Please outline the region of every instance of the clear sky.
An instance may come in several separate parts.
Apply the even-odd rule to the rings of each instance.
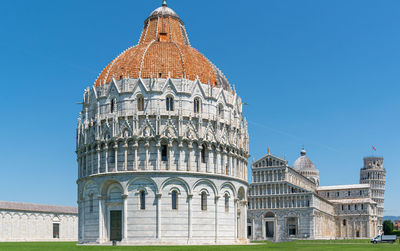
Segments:
[[[387,171],[385,215],[400,215],[400,201],[397,193],[400,176],[399,166],[400,136],[399,131],[400,31],[400,1],[352,0],[273,0],[251,0],[247,1],[209,0],[197,1],[169,0],[168,4],[184,21],[193,47],[203,53],[220,68],[245,102],[250,104],[244,108],[249,123],[251,160],[262,157],[270,146],[273,154],[287,158],[291,166],[304,144],[308,156],[319,169],[322,185],[352,184],[359,182],[359,171],[363,164],[362,158],[371,154],[372,144],[377,148],[376,154],[385,157],[384,166]],[[123,50],[137,43],[145,20],[154,8],[161,6],[161,0],[134,1],[130,0],[46,1],[42,0],[30,1],[13,0],[0,2],[0,72],[2,88],[0,102],[2,114],[0,136],[2,143],[0,147],[1,168],[0,183],[0,200],[72,205],[76,205],[76,181],[75,130],[83,92],[86,87],[91,86],[102,69]]]

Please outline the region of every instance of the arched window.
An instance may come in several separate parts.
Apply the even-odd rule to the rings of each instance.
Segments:
[[[202,163],[206,163],[206,145],[203,144],[202,146],[201,153],[201,159]]]
[[[169,111],[174,111],[174,101],[173,97],[169,96],[166,99],[166,110]]]
[[[168,160],[167,151],[168,148],[166,144],[162,144],[161,147],[161,159],[162,161],[166,161]]]
[[[224,111],[223,106],[224,105],[220,104],[218,106],[218,116],[223,119],[224,117]]]
[[[145,196],[145,191],[141,190],[143,191],[140,191],[140,208],[141,210],[145,210],[145,205],[146,205],[145,201],[146,195]]]
[[[194,113],[200,113],[201,111],[201,100],[199,98],[195,98],[194,101]]]
[[[110,112],[113,113],[114,113],[115,109],[116,103],[115,99],[112,99],[110,105]]]
[[[225,213],[228,213],[229,211],[229,195],[227,194],[225,194],[224,198],[225,196]]]
[[[207,209],[207,196],[206,192],[203,191],[201,194],[201,209],[202,211],[206,211]]]
[[[347,224],[347,222],[345,218],[343,221],[343,226],[346,226]]]
[[[172,208],[173,210],[177,210],[178,209],[177,206],[178,195],[177,191],[172,191],[171,197],[172,201]]]
[[[93,213],[93,208],[94,207],[93,203],[94,205],[93,200],[93,194],[90,194],[89,197],[89,209],[90,213]]]
[[[138,95],[137,98],[137,103],[138,111],[144,111],[144,97],[142,95]]]

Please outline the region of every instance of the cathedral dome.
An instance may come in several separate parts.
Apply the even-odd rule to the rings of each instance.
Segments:
[[[306,155],[306,151],[303,149],[301,152],[301,156],[295,161],[293,165],[293,169],[299,172],[300,171],[318,171],[315,167],[313,163]]]
[[[295,161],[293,165],[293,169],[295,170],[312,181],[318,186],[319,186],[319,172],[313,163],[306,155],[306,152],[303,148],[300,154],[302,155]]]
[[[175,12],[167,6],[165,1],[162,6],[153,11],[145,21],[143,30],[138,45],[132,47],[124,51],[106,66],[95,82],[95,86],[100,86],[111,82],[113,78],[117,79],[128,78],[166,78],[195,80],[199,79],[201,83],[208,84],[214,86],[220,86],[226,89],[230,89],[229,84],[222,72],[204,56],[191,46],[185,28],[184,24]]]

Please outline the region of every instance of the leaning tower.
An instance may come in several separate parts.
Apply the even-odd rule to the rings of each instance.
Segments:
[[[360,171],[360,184],[370,184],[371,188],[372,196],[371,196],[374,201],[377,202],[377,209],[378,221],[381,226],[382,222],[384,206],[384,202],[385,182],[386,171],[383,167],[383,157],[364,157],[364,167]]]

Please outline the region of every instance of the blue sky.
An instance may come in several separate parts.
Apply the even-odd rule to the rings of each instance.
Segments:
[[[297,158],[303,145],[320,172],[322,185],[350,184],[359,183],[359,169],[363,166],[362,158],[371,154],[372,144],[377,148],[376,154],[385,157],[384,165],[387,171],[385,215],[400,215],[400,202],[396,193],[400,173],[398,165],[400,146],[399,124],[400,38],[399,1],[334,0],[216,1],[207,0],[199,1],[168,0],[169,6],[175,10],[184,21],[193,47],[202,52],[223,71],[245,102],[250,103],[244,109],[249,123],[251,160],[261,158],[270,146],[272,153],[282,157],[286,154],[290,164]],[[72,205],[76,204],[76,181],[75,130],[80,107],[76,103],[81,101],[84,88],[90,86],[107,63],[125,49],[137,43],[144,21],[153,9],[160,5],[162,1],[102,0],[78,1],[24,1],[16,0],[0,2],[0,59],[2,117],[0,135],[2,142],[0,149],[1,155],[0,200]]]

